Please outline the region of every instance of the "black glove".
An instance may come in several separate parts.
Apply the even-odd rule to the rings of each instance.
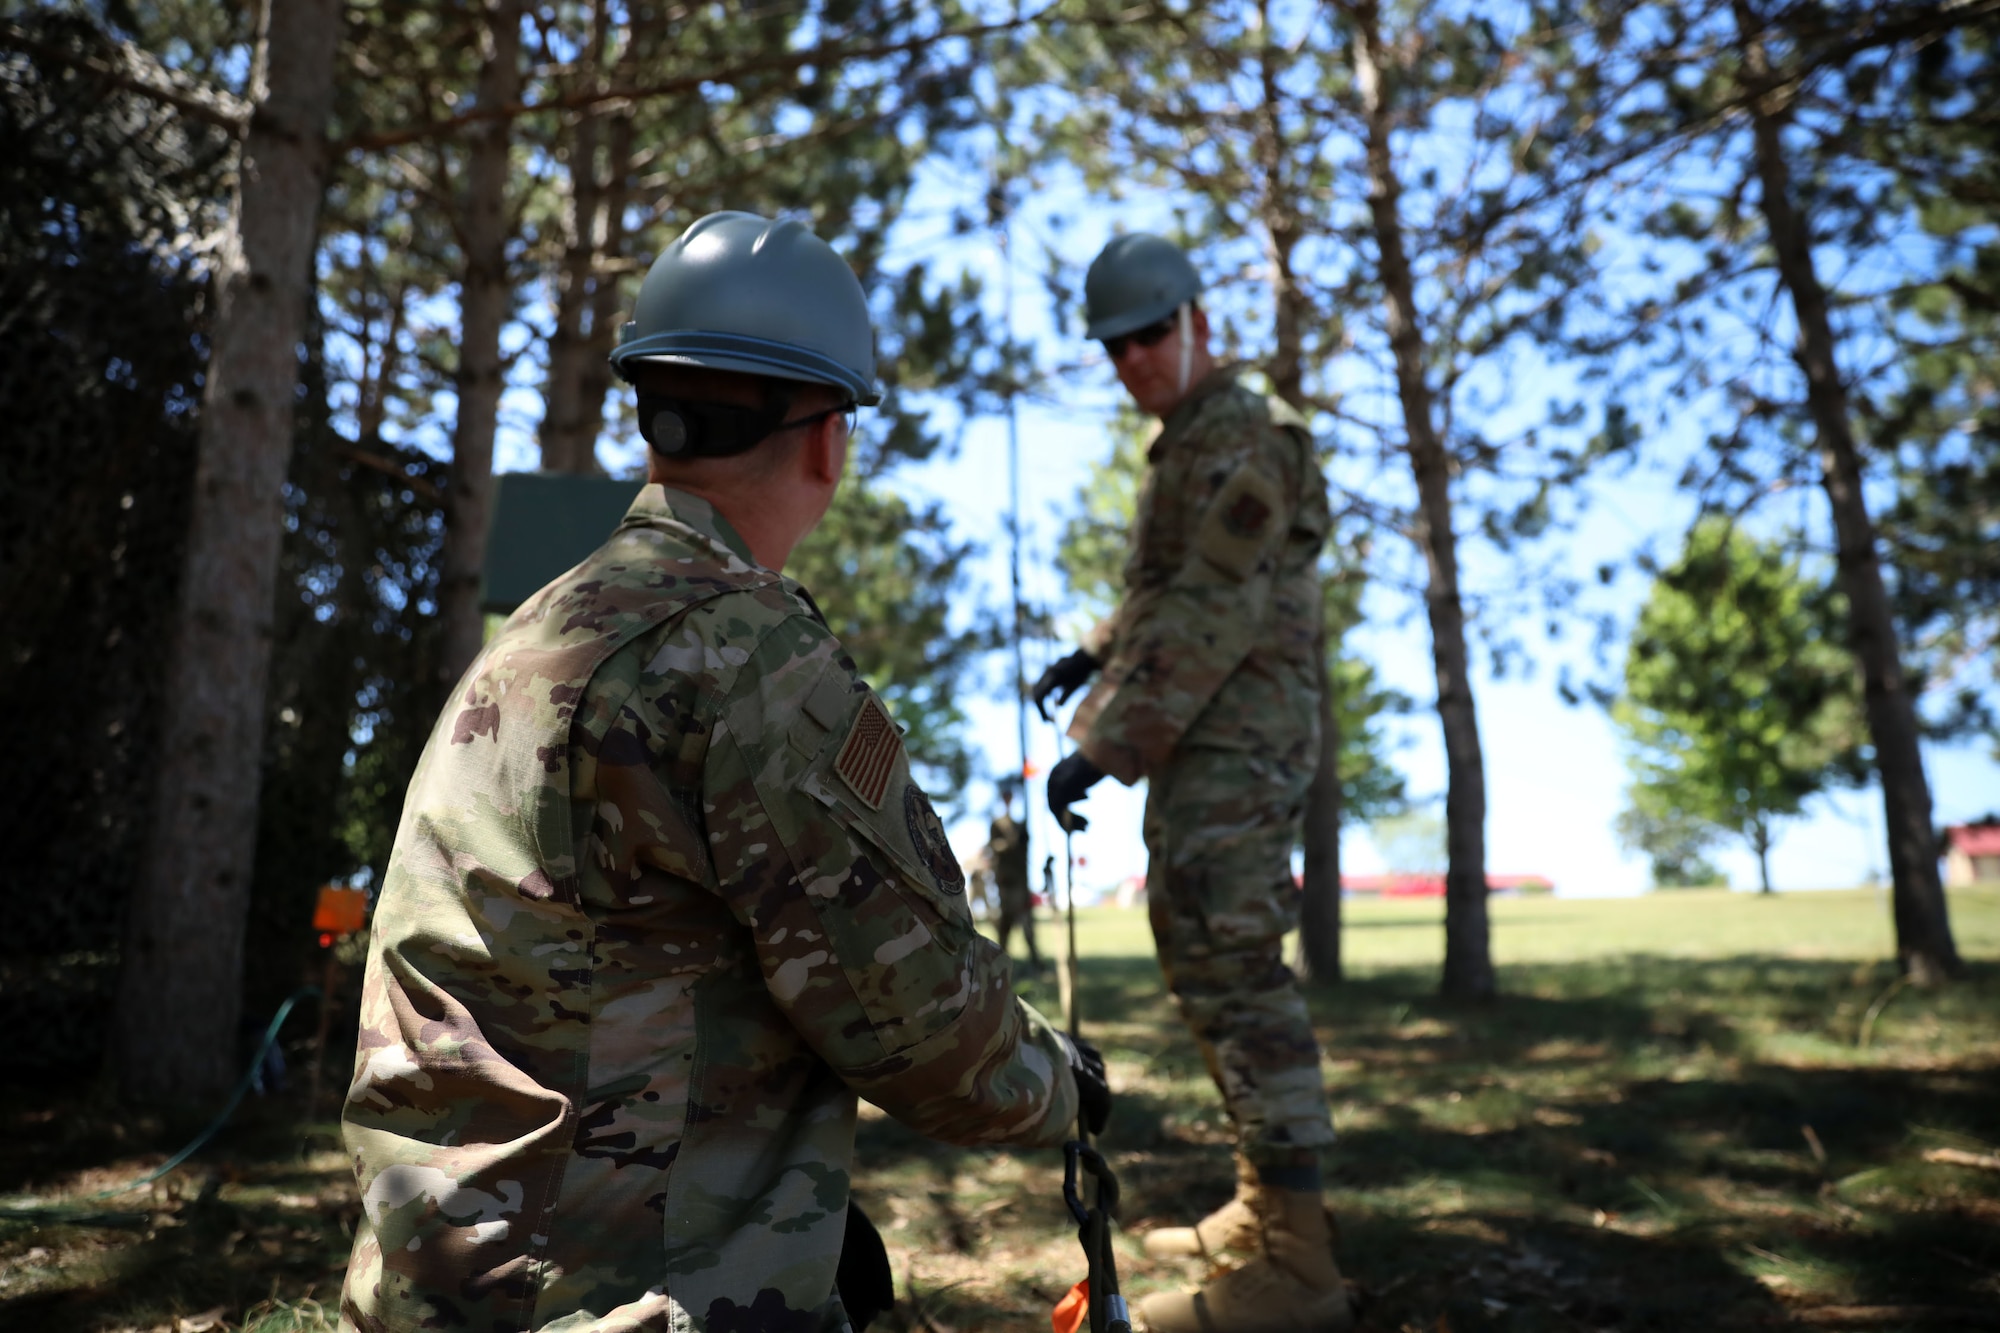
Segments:
[[[1050,773],[1047,783],[1048,804],[1060,827],[1070,832],[1080,832],[1088,827],[1088,821],[1080,814],[1068,808],[1076,802],[1085,799],[1090,788],[1105,777],[1105,773],[1081,752],[1077,751],[1062,759]]]
[[[1096,1048],[1082,1039],[1058,1032],[1057,1036],[1063,1043],[1078,1091],[1080,1118],[1086,1130],[1094,1137],[1102,1133],[1111,1112],[1112,1097],[1102,1056]]]
[[[885,1246],[877,1230],[858,1205],[850,1199],[847,1213],[843,1246],[837,1265],[835,1284],[854,1330],[865,1330],[876,1317],[894,1308],[893,1279]]]
[[[1053,720],[1045,704],[1047,697],[1054,692],[1058,706],[1067,702],[1101,666],[1100,660],[1085,649],[1077,649],[1046,668],[1030,690],[1031,698],[1038,712],[1045,721]]]

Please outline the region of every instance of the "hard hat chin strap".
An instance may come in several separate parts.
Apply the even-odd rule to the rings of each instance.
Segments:
[[[1179,339],[1179,366],[1177,394],[1184,395],[1188,388],[1192,358],[1192,321],[1191,316],[1192,302],[1181,304],[1177,312],[1177,324]]]

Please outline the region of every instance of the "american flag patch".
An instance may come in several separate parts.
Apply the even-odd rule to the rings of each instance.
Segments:
[[[871,810],[880,810],[890,781],[903,749],[900,733],[878,700],[872,694],[866,697],[835,762],[835,772]]]

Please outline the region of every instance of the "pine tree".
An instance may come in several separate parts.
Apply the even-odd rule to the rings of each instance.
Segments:
[[[131,1099],[200,1105],[220,1099],[234,1079],[234,1037],[241,1001],[243,931],[252,879],[270,630],[282,525],[282,485],[291,445],[294,395],[326,165],[325,135],[341,28],[341,7],[332,0],[300,0],[261,9],[249,98],[255,106],[243,142],[231,228],[220,250],[192,513],[178,620],[168,651],[162,755],[148,851],[127,919],[116,1036],[121,1091]]]
[[[1665,184],[1696,149],[1719,178],[1700,191],[1675,190],[1642,221],[1659,240],[1700,246],[1701,264],[1634,303],[1679,398],[1713,398],[1728,424],[1709,440],[1709,460],[1686,478],[1712,507],[1749,508],[1776,483],[1815,482],[1825,496],[1855,663],[1864,681],[1869,732],[1883,797],[1899,956],[1907,976],[1932,985],[1961,970],[1939,879],[1917,701],[1867,487],[1867,437],[1856,424],[1874,418],[1905,386],[1898,367],[1860,369],[1855,348],[1858,336],[1899,343],[1911,329],[1896,316],[1894,296],[1871,290],[1869,263],[1841,262],[1838,282],[1828,279],[1830,249],[1874,258],[1897,277],[1890,292],[1934,287],[1936,276],[1908,258],[1922,230],[1893,163],[1866,161],[1870,120],[1904,103],[1912,72],[1952,51],[1959,32],[1977,33],[1978,15],[1943,7],[1872,10],[1763,10],[1751,2],[1692,2],[1657,8],[1657,22],[1626,31],[1614,57],[1641,71],[1619,118],[1621,155],[1649,164]],[[1719,365],[1716,348],[1747,347],[1752,355]]]
[[[1400,412],[1391,441],[1407,459],[1417,501],[1405,523],[1421,555],[1447,769],[1446,954],[1442,987],[1446,995],[1479,1000],[1495,991],[1487,916],[1485,759],[1471,681],[1470,611],[1478,607],[1463,583],[1461,543],[1475,532],[1505,555],[1556,527],[1591,468],[1624,448],[1615,401],[1601,406],[1604,428],[1579,441],[1591,415],[1578,404],[1549,401],[1543,419],[1512,439],[1491,439],[1463,401],[1481,374],[1506,378],[1523,357],[1566,358],[1579,334],[1577,322],[1599,293],[1597,214],[1608,158],[1599,120],[1609,97],[1601,72],[1578,54],[1573,13],[1562,7],[1530,6],[1504,15],[1357,0],[1338,5],[1350,78],[1336,93],[1358,143],[1353,175],[1365,184],[1365,211],[1348,235],[1372,260],[1341,293],[1351,301],[1372,295],[1381,314],[1368,339],[1387,356]],[[1552,606],[1567,602],[1568,586],[1559,580],[1543,589]]]

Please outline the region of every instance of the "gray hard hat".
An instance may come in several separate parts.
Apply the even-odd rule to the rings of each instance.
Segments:
[[[822,240],[799,220],[773,220],[745,212],[723,211],[698,219],[655,260],[642,284],[631,322],[625,324],[610,361],[615,372],[630,382],[635,364],[656,361],[836,386],[864,406],[877,404],[873,332],[865,295],[852,269]]]
[[[1191,263],[1178,247],[1160,236],[1136,233],[1115,238],[1101,251],[1088,270],[1085,281],[1087,337],[1094,340],[1110,339],[1156,323],[1199,295],[1203,284]]]

